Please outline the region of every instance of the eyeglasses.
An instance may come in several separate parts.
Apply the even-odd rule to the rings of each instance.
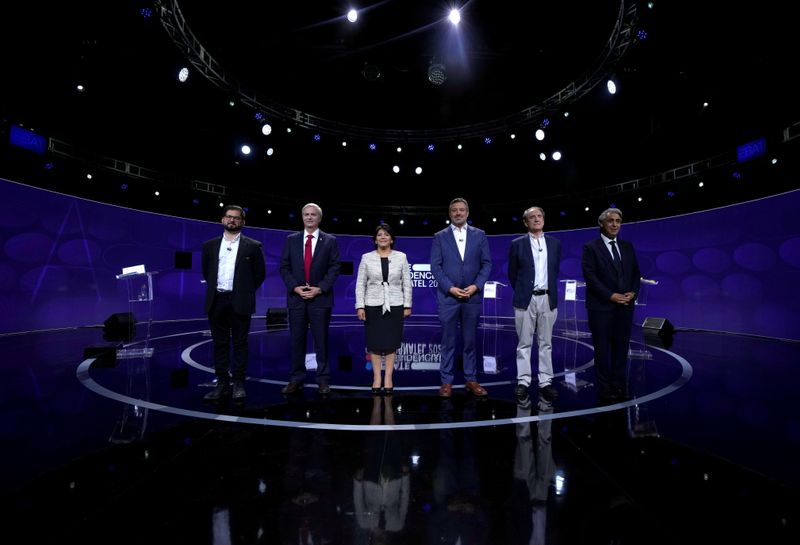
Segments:
[[[244,219],[241,216],[226,215],[225,214],[224,219],[232,220],[241,221]]]

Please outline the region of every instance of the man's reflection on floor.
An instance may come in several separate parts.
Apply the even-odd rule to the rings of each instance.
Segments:
[[[410,489],[410,456],[406,441],[407,434],[396,431],[369,431],[365,439],[364,457],[362,466],[356,469],[353,479],[353,497],[355,514],[358,525],[355,544],[377,544],[402,543],[401,532],[404,528],[409,505]],[[395,424],[395,416],[391,396],[373,396],[373,401],[370,424]]]
[[[434,502],[428,526],[428,542],[432,545],[479,545],[487,542],[488,532],[488,518],[481,492],[479,474],[477,465],[475,428],[461,428],[459,429],[442,429],[439,433],[439,457],[433,473],[433,492]],[[440,409],[440,418],[442,422],[453,421],[453,400],[443,400]],[[476,399],[469,398],[464,402],[463,421],[471,421],[475,419]]]
[[[509,543],[516,544],[545,545],[546,539],[547,504],[550,487],[555,476],[555,466],[552,455],[552,436],[551,432],[552,420],[546,420],[516,424],[516,446],[513,472],[514,478],[508,512]],[[535,407],[530,398],[526,397],[518,402],[517,417],[528,417],[534,414],[545,415],[553,413],[553,404],[541,399]]]
[[[278,509],[280,534],[281,543],[288,545],[314,545],[330,543],[336,539],[341,527],[337,522],[336,501],[334,490],[329,432],[325,430],[312,430],[296,429],[291,432],[289,443],[289,451],[283,479],[283,492],[285,499]],[[309,409],[305,404],[298,403],[291,407],[300,414]],[[314,407],[314,410],[324,411],[325,407]]]

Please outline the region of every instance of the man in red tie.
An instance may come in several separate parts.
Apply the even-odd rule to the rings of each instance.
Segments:
[[[328,332],[333,304],[333,286],[339,274],[340,262],[338,245],[335,237],[318,229],[322,218],[322,210],[316,203],[308,203],[302,209],[302,217],[305,229],[300,232],[291,234],[287,237],[281,257],[280,272],[288,291],[287,296],[291,350],[291,367],[288,384],[282,391],[285,395],[301,391],[306,373],[305,363],[308,330],[310,326],[314,342],[317,365],[316,379],[319,393],[324,395],[330,392],[330,374],[328,362]]]

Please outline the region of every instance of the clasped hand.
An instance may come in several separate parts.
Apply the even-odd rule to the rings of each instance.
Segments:
[[[307,285],[303,286],[299,286],[295,287],[293,291],[304,299],[310,300],[322,293],[322,289],[316,286],[310,286]]]
[[[471,285],[463,289],[458,287],[454,286],[450,288],[449,293],[459,299],[467,299],[473,295],[477,290],[477,286]]]
[[[623,294],[617,293],[613,293],[610,298],[611,301],[626,306],[636,299],[635,298],[636,294],[633,292],[627,292]]]

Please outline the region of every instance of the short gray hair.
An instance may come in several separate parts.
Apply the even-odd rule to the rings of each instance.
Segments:
[[[312,207],[316,208],[319,214],[320,218],[322,218],[323,214],[321,207],[315,203],[311,202],[304,205],[301,210],[301,214],[305,209],[309,207]]]
[[[616,208],[608,208],[599,215],[598,220],[598,225],[602,225],[607,218],[609,214],[615,213],[615,214],[619,215],[621,221],[623,219],[623,215],[620,209]]]
[[[535,210],[539,210],[544,218],[545,214],[544,210],[540,207],[536,206],[533,206],[528,208],[523,212],[523,219],[527,219],[528,214],[532,211]]]

